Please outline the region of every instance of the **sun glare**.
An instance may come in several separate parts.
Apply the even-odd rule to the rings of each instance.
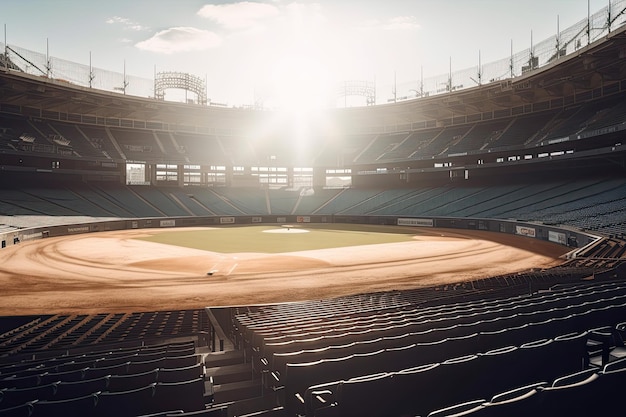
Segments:
[[[273,117],[267,119],[252,135],[258,141],[277,136],[288,137],[293,156],[303,160],[320,145],[315,141],[321,131],[332,131],[331,123],[327,116],[327,110],[336,106],[337,78],[341,72],[336,57],[337,44],[335,33],[317,13],[314,7],[295,6],[290,8],[284,19],[276,21],[276,25],[268,29],[266,40],[271,39],[270,43],[262,43],[257,53],[259,67],[256,72],[258,76],[254,102],[273,112]]]
[[[253,135],[257,141],[263,141],[269,138],[274,138],[278,135],[289,139],[285,144],[290,148],[290,155],[300,162],[306,164],[308,160],[307,156],[316,151],[316,139],[319,132],[330,129],[326,111],[335,104],[334,90],[325,65],[321,61],[303,53],[291,53],[282,55],[280,59],[275,60],[271,68],[271,82],[264,103],[264,108],[272,110],[273,117],[266,118],[266,122],[257,127]]]
[[[302,114],[329,107],[332,102],[331,87],[326,65],[319,60],[302,53],[285,54],[274,64],[271,76],[271,96],[269,106],[284,111]]]

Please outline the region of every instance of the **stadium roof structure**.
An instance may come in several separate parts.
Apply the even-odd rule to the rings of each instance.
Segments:
[[[419,114],[426,119],[439,120],[451,117],[463,116],[506,109],[550,100],[561,99],[592,91],[609,83],[623,80],[626,76],[626,25],[604,38],[569,55],[556,59],[550,64],[517,77],[491,82],[483,85],[425,98],[409,100],[375,107],[387,123],[395,124],[406,123],[412,115]],[[391,111],[385,112],[386,107]]]
[[[595,98],[594,90],[626,79],[626,26],[622,26],[601,39],[581,48],[574,53],[561,57],[542,67],[525,73],[517,77],[495,81],[474,87],[433,96],[374,106],[327,110],[330,115],[349,126],[357,124],[365,131],[390,131],[381,127],[408,126],[427,121],[440,121],[448,118],[461,117],[546,102],[561,103],[562,107],[581,94],[590,94],[589,98]],[[91,115],[99,117],[156,121],[172,125],[207,126],[220,129],[233,129],[255,123],[271,111],[221,107],[159,101],[77,86],[66,81],[31,75],[0,67],[0,103],[12,107],[26,107],[67,114]]]

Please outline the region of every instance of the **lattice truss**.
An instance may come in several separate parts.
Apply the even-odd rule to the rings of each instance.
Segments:
[[[356,80],[352,81],[345,81],[338,90],[336,95],[340,98],[343,98],[352,96],[356,96],[365,97],[366,102],[367,106],[376,104],[376,91],[375,82],[369,81],[365,81]]]
[[[158,100],[165,100],[165,91],[168,89],[180,89],[194,93],[197,98],[197,103],[201,105],[207,105],[207,100],[206,89],[204,81],[200,78],[191,74],[178,72],[161,72],[156,75],[155,82],[155,98]]]

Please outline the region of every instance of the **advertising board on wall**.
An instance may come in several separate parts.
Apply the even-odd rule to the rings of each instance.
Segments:
[[[34,233],[30,233],[22,234],[21,238],[22,240],[23,241],[35,239],[39,239],[43,237],[43,233],[41,232],[32,232]]]
[[[90,231],[90,230],[89,226],[78,226],[76,227],[68,227],[67,230],[68,234],[79,233],[86,233]]]
[[[175,227],[176,225],[176,221],[174,220],[160,220],[160,227]]]
[[[400,226],[426,227],[433,227],[434,223],[433,219],[408,218],[398,218],[397,221],[397,225]]]
[[[567,238],[565,233],[562,233],[553,231],[549,231],[548,234],[548,240],[562,245],[567,245]]]
[[[536,232],[535,228],[524,226],[522,226],[516,225],[516,234],[519,235],[530,237],[536,237]]]

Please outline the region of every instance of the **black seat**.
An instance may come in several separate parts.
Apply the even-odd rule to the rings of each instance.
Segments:
[[[446,383],[441,363],[434,363],[403,370],[394,374],[392,381],[392,390],[386,394],[392,403],[397,415],[425,415],[429,412],[449,405],[451,401],[447,396],[445,390]]]
[[[156,383],[156,403],[159,410],[171,410],[182,409],[187,412],[201,410],[205,409],[204,388],[204,378],[200,377],[186,381],[169,383],[163,382]]]
[[[188,380],[197,378],[204,375],[204,366],[201,362],[197,364],[185,367],[173,368],[160,368],[158,372],[158,382],[180,382]]]
[[[89,415],[93,415],[98,398],[97,394],[90,394],[90,395],[63,400],[41,401],[37,401],[33,402],[33,408],[32,417],[68,416]]]
[[[0,409],[4,409],[14,407],[35,400],[50,400],[54,398],[57,388],[58,382],[49,384],[26,388],[13,388],[0,390]]]
[[[167,368],[177,368],[189,366],[194,365],[200,362],[200,356],[196,354],[192,354],[181,356],[169,356],[169,351],[167,356],[164,360],[162,367]]]
[[[508,346],[497,349],[492,349],[480,355],[481,369],[479,373],[475,376],[475,383],[477,387],[480,387],[482,395],[475,398],[490,398],[496,393],[516,385],[517,376],[516,365],[512,363],[519,353],[519,348],[515,346]]]
[[[601,368],[609,362],[611,348],[615,347],[614,332],[610,325],[592,329],[587,333],[586,345],[589,364],[596,367]]]
[[[83,379],[85,375],[86,368],[81,368],[83,369],[78,369],[67,371],[52,373],[46,373],[41,376],[41,384],[46,384],[59,381],[71,382],[74,381],[79,381]]]
[[[461,416],[465,415],[470,414],[475,410],[482,407],[485,402],[485,399],[478,399],[458,404],[441,409],[430,412],[426,417],[450,417]]]
[[[90,368],[85,369],[84,374],[84,379],[92,379],[101,377],[109,375],[124,375],[128,373],[128,366],[129,362],[124,362],[122,363],[106,367]]]
[[[108,388],[109,380],[110,376],[106,376],[87,380],[69,382],[65,381],[61,381],[57,386],[57,391],[54,399],[57,400],[67,399],[79,397],[102,391],[106,391]]]
[[[152,371],[164,366],[165,362],[165,358],[160,358],[156,359],[152,359],[144,361],[132,361],[128,364],[127,373],[130,374],[137,374]]]
[[[538,395],[538,388],[547,385],[544,383],[534,383],[503,392],[492,397],[490,401],[484,404],[479,408],[475,409],[470,413],[471,417],[523,417],[534,416],[537,409]]]
[[[153,370],[145,372],[123,375],[113,375],[109,377],[109,382],[107,391],[114,392],[128,391],[140,388],[157,382],[159,372],[157,368]]]
[[[33,408],[32,403],[28,402],[30,403],[25,403],[17,406],[5,409],[0,409],[0,417],[31,417]]]
[[[613,329],[614,333],[614,337],[615,347],[611,350],[610,355],[609,361],[619,359],[626,357],[626,322],[622,322],[617,324]]]
[[[622,358],[611,362],[604,366],[602,370],[598,372],[599,377],[594,387],[601,395],[596,400],[594,410],[595,415],[610,415],[602,413],[612,413],[614,410],[623,408],[623,387],[626,386],[626,358]]]
[[[144,387],[133,390],[118,392],[103,392],[98,395],[97,405],[93,411],[93,415],[101,417],[108,417],[112,416],[119,417],[134,417],[136,415],[162,411],[155,406],[155,392],[156,382]],[[173,411],[178,408],[172,408]]]
[[[339,415],[347,417],[360,417],[365,415],[373,417],[383,417],[389,415],[394,410],[395,404],[386,400],[385,393],[391,392],[392,378],[393,374],[387,373],[379,373],[350,379],[339,384],[338,406],[340,411]]]
[[[30,375],[22,377],[9,376],[3,379],[0,379],[0,389],[5,388],[26,388],[35,386],[40,385],[42,375],[38,374],[34,375]]]
[[[539,389],[539,401],[537,413],[534,415],[549,416],[563,415],[566,416],[577,416],[596,415],[594,403],[602,396],[596,387],[599,376],[592,370],[584,370],[571,375],[565,376],[558,379],[549,387],[543,387]]]
[[[167,413],[164,417],[228,417],[228,407],[216,407],[214,408],[207,408],[209,409],[195,411],[178,413]]]

